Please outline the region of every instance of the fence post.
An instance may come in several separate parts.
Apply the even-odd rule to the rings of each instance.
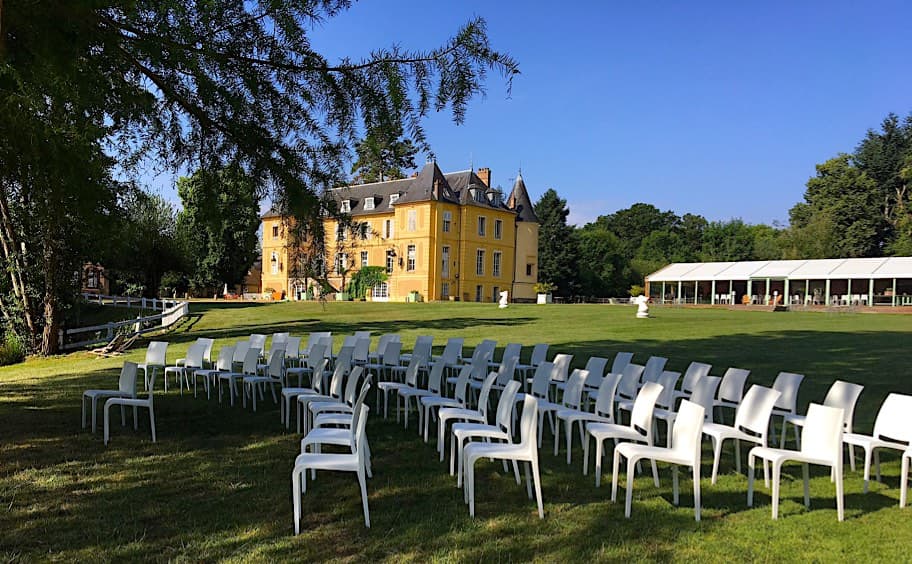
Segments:
[[[107,337],[109,341],[113,338],[113,334],[114,324],[110,321],[107,325]]]
[[[65,331],[61,328],[58,332],[58,342],[61,349],[65,349]]]

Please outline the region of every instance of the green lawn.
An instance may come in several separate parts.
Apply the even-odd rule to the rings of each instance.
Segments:
[[[862,495],[861,471],[846,473],[846,523],[837,523],[832,488],[825,469],[812,474],[812,511],[803,509],[800,467],[787,467],[779,522],[770,520],[769,494],[761,486],[753,510],[746,507],[746,476],[734,474],[731,450],[727,448],[718,485],[703,479],[703,522],[694,523],[689,480],[682,480],[682,506],[671,505],[671,472],[660,464],[661,488],[654,487],[648,474],[636,480],[632,520],[623,519],[623,503],[609,503],[610,482],[596,490],[592,476],[581,475],[581,450],[575,445],[573,466],[552,455],[550,433],[541,452],[545,520],[539,521],[534,504],[497,463],[482,462],[478,478],[476,519],[470,518],[460,493],[432,445],[373,414],[368,427],[373,453],[374,478],[368,482],[373,529],[364,529],[357,483],[353,475],[322,473],[304,496],[303,535],[293,537],[289,476],[300,437],[280,426],[277,408],[267,400],[258,414],[171,391],[155,397],[159,443],[151,443],[146,419],[138,432],[115,425],[110,446],[80,427],[80,395],[85,388],[114,387],[121,359],[95,359],[83,352],[0,369],[0,556],[5,560],[217,560],[518,560],[575,561],[590,560],[907,560],[912,530],[912,508],[898,510],[898,456],[884,454],[884,481]],[[642,363],[653,353],[669,357],[669,368],[682,371],[692,359],[711,363],[717,375],[729,366],[750,368],[752,382],[769,385],[780,369],[807,374],[799,402],[821,401],[832,380],[843,379],[866,385],[856,414],[856,429],[870,432],[878,406],[889,391],[912,394],[912,371],[909,367],[912,317],[897,315],[744,312],[728,310],[653,308],[653,320],[635,320],[633,307],[584,305],[496,307],[476,304],[435,304],[291,303],[283,304],[193,304],[194,316],[168,339],[173,360],[198,336],[216,337],[220,346],[252,332],[332,330],[338,339],[359,329],[401,333],[407,350],[418,334],[432,334],[440,348],[449,336],[465,336],[467,349],[484,338],[525,343],[549,342],[552,352],[572,352],[579,367],[590,356],[631,350]],[[711,458],[708,440],[704,446],[703,476],[708,476]],[[124,357],[141,362],[143,349]]]

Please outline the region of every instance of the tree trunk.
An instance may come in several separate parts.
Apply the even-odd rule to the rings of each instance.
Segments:
[[[40,351],[42,355],[51,355],[59,352],[59,346],[60,310],[57,299],[53,292],[48,292],[44,301],[44,323],[41,341]]]
[[[14,296],[18,301],[31,338],[35,339],[37,331],[32,313],[32,304],[27,292],[27,288],[22,275],[25,266],[20,253],[21,249],[18,245],[14,227],[7,199],[7,193],[0,183],[0,248],[9,265],[8,269]]]

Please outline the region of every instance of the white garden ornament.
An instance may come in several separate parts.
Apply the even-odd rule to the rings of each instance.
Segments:
[[[499,296],[499,307],[500,309],[507,308],[508,306],[508,296],[509,292],[507,291],[501,291]]]
[[[648,306],[649,298],[644,295],[640,295],[632,299],[632,303],[638,306],[638,310],[636,316],[638,318],[649,318],[649,308]]]

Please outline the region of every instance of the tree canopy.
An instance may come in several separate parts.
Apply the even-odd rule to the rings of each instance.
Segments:
[[[449,110],[457,124],[463,122],[470,99],[484,92],[489,71],[505,76],[508,90],[519,65],[508,55],[491,48],[484,19],[472,19],[439,47],[424,51],[407,50],[397,44],[378,49],[365,58],[330,61],[312,46],[308,33],[350,7],[350,0],[213,0],[205,2],[100,0],[0,2],[0,248],[5,268],[0,311],[40,352],[55,353],[61,303],[76,293],[73,275],[80,261],[95,254],[94,241],[82,235],[97,225],[95,214],[107,215],[118,206],[120,188],[114,178],[135,177],[147,169],[215,169],[231,163],[255,180],[262,197],[270,187],[279,211],[306,223],[321,213],[321,191],[344,177],[344,165],[361,130],[400,127],[424,152],[430,152],[420,120],[431,111]]]

